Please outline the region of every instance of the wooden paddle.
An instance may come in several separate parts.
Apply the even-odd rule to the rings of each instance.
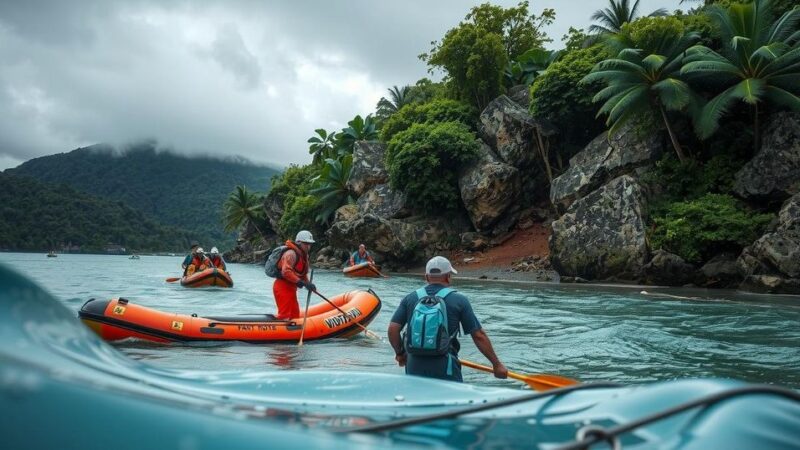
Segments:
[[[509,371],[507,377],[525,382],[532,389],[538,391],[543,391],[572,385],[579,384],[579,381],[572,379],[555,375],[544,374],[524,375]],[[490,373],[494,373],[493,368],[466,360],[460,359],[460,363],[465,366]]]
[[[180,277],[169,277],[171,278],[166,278],[165,282],[172,283],[180,280]]]
[[[317,291],[312,291],[336,309],[346,317],[348,316],[344,311],[323,295]],[[358,322],[354,321],[353,323],[363,329],[365,333],[368,336],[381,340],[379,336],[369,330]]]
[[[381,273],[374,264],[370,263],[369,266],[370,269],[375,273],[381,277],[385,278],[389,278],[389,276],[387,276]]]
[[[310,300],[312,292],[313,291],[309,290],[307,296],[307,300],[304,314],[302,327],[300,339],[297,346],[303,346],[304,334],[308,315],[308,311],[310,303]],[[309,281],[313,281],[314,270],[312,268]]]

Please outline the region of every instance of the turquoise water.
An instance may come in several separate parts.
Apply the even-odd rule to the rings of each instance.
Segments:
[[[546,286],[463,281],[455,287],[467,295],[502,360],[513,370],[530,373],[548,372],[590,381],[644,382],[691,377],[728,377],[754,382],[776,383],[797,388],[800,384],[800,298],[748,295],[731,292],[696,290],[661,290],[646,288],[649,292],[695,297],[691,299],[666,298],[640,294],[640,289],[581,286]],[[0,253],[0,262],[35,280],[75,313],[88,298],[124,297],[143,305],[167,311],[202,315],[275,312],[270,283],[259,266],[231,264],[234,289],[186,289],[163,280],[178,275],[182,257],[144,257],[133,261],[124,256],[66,255],[48,259],[42,254]],[[316,342],[300,347],[290,345],[201,344],[167,346],[142,342],[124,342],[116,346],[128,356],[162,368],[193,370],[232,370],[253,371],[296,369],[322,369],[400,373],[388,343],[361,336],[353,339]],[[335,272],[317,271],[314,278],[319,290],[331,296],[347,290],[373,288],[384,301],[383,309],[370,328],[383,337],[393,310],[404,295],[422,284],[420,278],[395,276],[388,279],[348,279]],[[478,384],[517,387],[514,381],[496,380],[484,374],[464,368],[465,381]],[[462,358],[484,361],[468,338],[462,338]]]

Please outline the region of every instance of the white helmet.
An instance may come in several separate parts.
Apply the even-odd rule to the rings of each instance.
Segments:
[[[202,247],[198,247],[196,250],[196,253],[199,254],[204,254],[204,249]]]
[[[296,237],[295,242],[302,243],[307,243],[311,244],[315,243],[315,242],[311,233],[312,232],[306,231],[308,230],[303,230],[297,233]]]
[[[210,254],[214,255],[215,254],[219,254],[217,247],[212,247],[210,251]]]

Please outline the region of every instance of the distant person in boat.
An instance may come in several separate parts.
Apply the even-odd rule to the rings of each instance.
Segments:
[[[310,291],[316,291],[316,287],[308,278],[310,264],[309,259],[309,253],[314,241],[312,234],[308,231],[304,230],[297,233],[295,241],[286,241],[285,246],[281,247],[282,254],[276,264],[277,276],[273,285],[273,292],[277,307],[276,319],[287,320],[301,317],[299,305],[297,298],[297,290],[304,287]]]
[[[212,247],[211,252],[210,250],[209,258],[213,266],[224,271],[227,271],[225,262],[218,250],[217,247]]]
[[[365,245],[363,243],[359,245],[359,249],[350,256],[349,265],[353,266],[365,263],[369,263],[374,265],[375,263],[369,252],[366,249]]]
[[[191,262],[194,257],[196,251],[200,244],[196,241],[192,241],[190,245],[190,252],[184,259],[182,264],[182,268],[185,276],[186,271]]]
[[[388,338],[395,351],[398,365],[405,368],[406,374],[462,382],[461,367],[458,358],[460,343],[456,338],[460,325],[465,335],[469,334],[479,350],[492,364],[495,377],[506,378],[509,372],[494,352],[491,342],[474,313],[470,303],[466,297],[451,288],[451,274],[458,274],[447,258],[436,256],[426,263],[426,277],[427,285],[409,294],[403,299],[392,317],[388,330]],[[406,334],[401,338],[401,330],[406,327]]]
[[[202,247],[197,247],[194,252],[191,260],[185,271],[184,276],[190,276],[197,272],[201,272],[207,269],[213,265],[207,256],[205,256],[204,251]]]

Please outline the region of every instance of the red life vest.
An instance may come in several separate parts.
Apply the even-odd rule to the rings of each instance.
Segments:
[[[215,258],[217,259],[209,258],[214,267],[219,268],[225,267],[224,266],[223,259],[220,257]]]
[[[297,245],[291,241],[286,241],[286,246],[288,247],[296,253],[296,260],[295,264],[293,268],[294,272],[301,278],[303,278],[307,275],[309,268],[307,263],[308,259],[308,255]]]

